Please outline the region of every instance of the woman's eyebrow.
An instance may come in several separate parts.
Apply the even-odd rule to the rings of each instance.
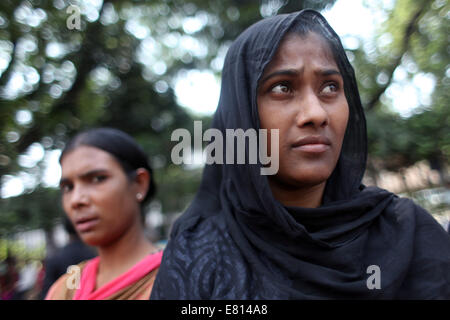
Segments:
[[[289,76],[297,76],[303,72],[303,68],[299,70],[297,69],[288,69],[278,70],[271,73],[264,77],[260,82],[260,84],[262,84],[268,80],[273,77],[282,75]],[[320,69],[313,72],[323,77],[333,75],[338,75],[342,77],[341,73],[336,69]]]
[[[107,173],[108,171],[107,169],[103,169],[99,168],[101,169],[95,169],[78,175],[79,178],[82,179],[88,178],[94,175],[102,173]],[[68,178],[62,177],[59,184],[62,185],[62,184],[70,182],[70,179]]]
[[[260,82],[261,84],[265,82],[271,78],[277,76],[283,75],[290,76],[295,76],[299,75],[302,71],[303,70],[291,69],[286,69],[282,70],[278,70],[269,74],[263,78]]]
[[[95,175],[102,173],[107,173],[108,171],[108,170],[100,168],[101,169],[97,169],[91,170],[89,171],[79,175],[79,178],[83,179],[84,178],[88,178]]]
[[[341,73],[338,70],[334,69],[319,69],[321,70],[317,70],[315,73],[321,76],[322,76],[338,75],[342,77]]]

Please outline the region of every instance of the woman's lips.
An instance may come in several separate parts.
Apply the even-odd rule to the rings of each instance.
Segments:
[[[313,153],[321,153],[327,151],[330,147],[329,145],[323,144],[308,144],[300,146],[293,148],[304,152]]]
[[[89,231],[95,227],[99,222],[100,220],[97,218],[92,218],[88,219],[84,219],[79,221],[75,223],[76,229],[80,232],[85,232]]]
[[[331,142],[327,137],[323,136],[310,136],[303,138],[296,141],[292,146],[293,149],[308,153],[322,153],[330,149],[331,143]]]

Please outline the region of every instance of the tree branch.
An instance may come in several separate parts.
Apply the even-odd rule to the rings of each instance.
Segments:
[[[399,53],[389,69],[388,74],[388,80],[386,84],[378,89],[372,98],[367,105],[367,110],[371,110],[375,108],[375,107],[379,101],[381,96],[387,89],[391,84],[393,79],[393,75],[397,67],[401,64],[401,60],[408,50],[411,38],[414,33],[417,29],[417,25],[420,18],[424,13],[428,5],[428,1],[424,1],[422,5],[416,12],[412,17],[405,29],[401,48]]]

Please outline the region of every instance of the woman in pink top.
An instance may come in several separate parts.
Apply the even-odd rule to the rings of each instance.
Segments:
[[[75,266],[68,267],[68,272],[56,281],[50,289],[46,297],[47,300],[94,300],[117,299],[125,300],[148,299],[161,261],[162,253],[145,236],[142,221],[141,209],[143,204],[150,199],[155,192],[155,186],[146,154],[130,136],[119,130],[108,128],[99,128],[83,132],[74,137],[66,146],[61,155],[60,160],[62,175],[60,183],[63,207],[81,238],[85,243],[98,249],[99,256]]]

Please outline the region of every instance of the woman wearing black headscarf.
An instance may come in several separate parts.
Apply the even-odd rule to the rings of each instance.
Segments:
[[[450,298],[450,238],[431,215],[408,199],[402,199],[385,190],[361,185],[367,154],[367,145],[365,121],[353,70],[338,37],[321,15],[311,10],[272,17],[256,23],[241,34],[229,49],[223,68],[221,95],[212,126],[225,134],[226,129],[279,129],[279,146],[268,146],[279,150],[279,171],[273,176],[260,175],[262,164],[212,164],[205,167],[201,186],[192,204],[174,226],[152,293],[152,299],[405,299]],[[249,156],[248,144],[244,153]]]

